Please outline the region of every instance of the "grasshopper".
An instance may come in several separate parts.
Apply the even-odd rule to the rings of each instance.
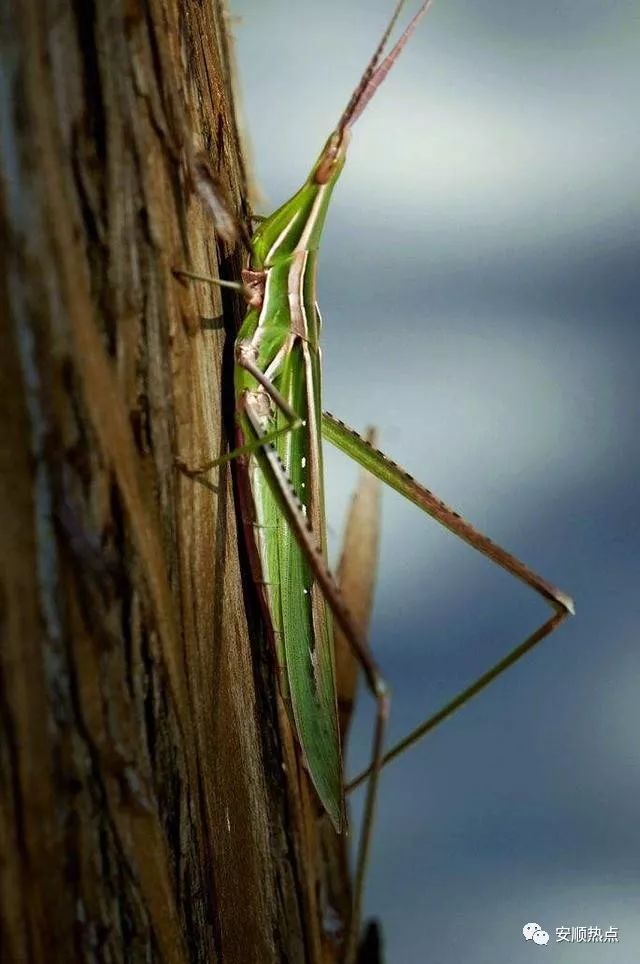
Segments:
[[[249,258],[240,283],[178,271],[186,277],[239,288],[246,301],[246,313],[235,343],[235,447],[221,457],[188,472],[196,476],[231,460],[236,461],[242,526],[268,632],[276,657],[281,693],[289,710],[305,766],[320,802],[338,833],[345,829],[345,792],[367,779],[364,814],[357,855],[352,906],[344,950],[344,964],[352,964],[356,952],[366,868],[371,841],[378,780],[382,767],[453,713],[555,629],[574,609],[572,600],[474,528],[468,522],[342,421],[321,410],[320,314],[316,299],[316,270],[321,235],[332,193],[344,166],[352,129],[432,3],[425,0],[388,54],[386,47],[406,0],[399,1],[367,67],[302,187],[269,217],[262,219],[248,242]],[[390,707],[387,687],[358,624],[349,611],[327,561],[322,448],[323,437],[481,553],[538,592],[550,605],[553,613],[533,634],[399,743],[385,752],[384,733]],[[345,787],[338,723],[334,653],[334,621],[338,625],[360,665],[377,709],[370,766]],[[216,197],[210,208],[221,207]]]

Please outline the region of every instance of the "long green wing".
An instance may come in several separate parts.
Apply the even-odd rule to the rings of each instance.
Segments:
[[[314,423],[319,429],[321,413],[308,384],[309,363],[315,379],[320,377],[315,352],[303,357],[303,347],[298,343],[287,356],[274,381],[278,389],[308,426],[309,430],[288,433],[278,440],[276,447],[281,466],[271,463],[264,453],[258,454],[250,478],[258,526],[258,536],[271,618],[278,652],[283,694],[290,704],[305,764],[322,803],[337,829],[342,828],[344,808],[341,750],[338,724],[333,642],[333,628],[330,608],[308,562],[308,555],[316,545],[325,564],[325,535],[320,434],[311,430]],[[296,514],[283,494],[284,487],[290,487],[303,509]],[[274,416],[277,427],[286,426],[286,419],[278,413]],[[253,427],[243,419],[244,432],[254,434]]]

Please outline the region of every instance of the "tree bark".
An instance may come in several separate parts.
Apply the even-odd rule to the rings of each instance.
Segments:
[[[193,157],[204,150],[240,218],[246,216],[244,175],[230,92],[227,42],[219,0],[17,0],[1,7],[0,204],[2,351],[0,362],[0,507],[2,636],[0,654],[0,936],[3,962],[317,962],[322,954],[314,865],[316,805],[299,767],[238,543],[231,470],[221,468],[214,488],[195,483],[175,470],[175,456],[196,464],[224,451],[230,420],[230,345],[238,320],[238,302],[202,284],[181,284],[171,272],[176,266],[238,278],[241,249],[219,241],[193,187]]]

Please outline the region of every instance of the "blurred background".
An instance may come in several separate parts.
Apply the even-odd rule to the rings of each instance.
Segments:
[[[552,961],[637,962],[640,958],[640,764],[638,746],[640,671],[639,432],[640,8],[635,0],[438,0],[396,68],[355,128],[350,154],[329,215],[320,262],[319,298],[324,320],[325,407],[357,428],[376,424],[383,449],[484,531],[576,599],[577,616],[472,703],[385,771],[365,907],[382,921],[389,964],[527,963],[538,955]],[[382,552],[371,642],[394,692],[390,739],[397,740],[548,617],[542,600],[389,492],[384,495]],[[233,0],[234,31],[246,130],[263,212],[275,208],[301,184],[350,95],[389,15],[392,0]],[[327,499],[334,558],[357,470],[338,452],[327,450]],[[367,761],[372,704],[363,694],[347,763],[352,774]],[[556,927],[618,928],[619,943],[556,942]],[[551,935],[546,950],[523,940],[522,926],[535,921]]]

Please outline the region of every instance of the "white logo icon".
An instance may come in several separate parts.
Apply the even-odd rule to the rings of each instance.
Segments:
[[[539,945],[546,945],[549,941],[549,934],[545,931],[541,929],[540,925],[534,922],[530,922],[523,926],[522,931],[524,938],[528,941],[532,940]]]

